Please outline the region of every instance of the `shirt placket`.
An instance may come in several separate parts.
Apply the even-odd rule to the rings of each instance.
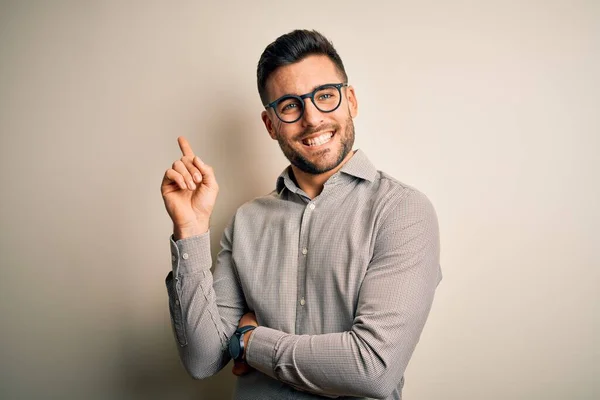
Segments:
[[[309,247],[310,229],[313,216],[316,206],[314,200],[308,202],[305,207],[302,217],[300,232],[297,281],[296,318],[295,323],[295,328],[296,334],[304,334],[306,329],[308,300],[306,297],[306,274],[311,250]]]

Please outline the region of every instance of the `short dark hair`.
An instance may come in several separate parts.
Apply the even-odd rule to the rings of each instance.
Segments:
[[[345,83],[348,81],[347,75],[342,60],[331,42],[323,35],[315,30],[294,30],[292,32],[282,35],[266,47],[259,60],[257,70],[257,82],[259,94],[263,104],[269,103],[266,91],[266,84],[269,77],[280,67],[298,62],[311,55],[325,55],[335,64]]]

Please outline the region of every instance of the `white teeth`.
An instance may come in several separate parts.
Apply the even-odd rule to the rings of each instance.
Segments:
[[[305,140],[304,143],[308,145],[309,146],[318,146],[323,144],[329,141],[333,135],[333,132],[329,132],[319,136],[318,137]]]

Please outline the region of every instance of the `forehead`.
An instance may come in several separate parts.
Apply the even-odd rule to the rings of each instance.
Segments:
[[[329,83],[340,83],[342,80],[341,76],[335,65],[327,56],[321,55],[313,55],[305,58],[298,62],[278,68],[269,78],[266,85],[267,90],[270,99],[276,99],[287,94],[295,94],[299,95],[310,92],[317,86]]]

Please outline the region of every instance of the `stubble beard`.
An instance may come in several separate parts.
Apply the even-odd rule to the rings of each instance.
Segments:
[[[282,151],[291,164],[306,173],[316,175],[324,173],[334,169],[341,164],[346,157],[352,150],[354,144],[355,132],[352,117],[349,116],[346,122],[346,128],[343,134],[340,138],[340,148],[336,159],[330,163],[322,165],[318,165],[312,162],[294,149],[281,135],[277,134],[277,139]],[[317,129],[309,128],[298,136],[302,137],[306,136],[314,132],[325,130],[320,127]],[[330,150],[328,149],[316,155],[323,158]],[[339,128],[335,130],[340,134]]]

